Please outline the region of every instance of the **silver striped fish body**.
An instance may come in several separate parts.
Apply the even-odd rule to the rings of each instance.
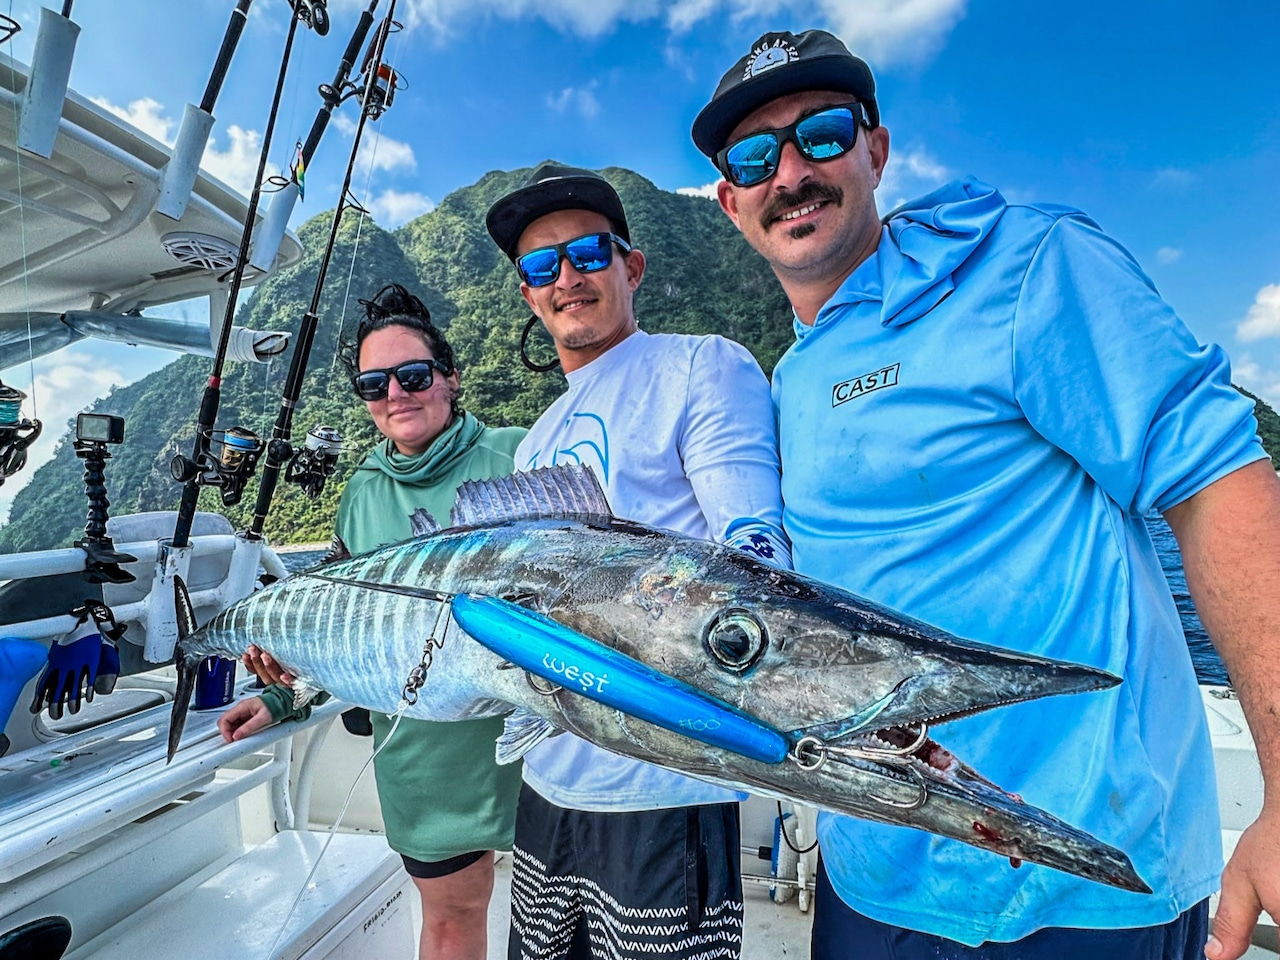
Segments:
[[[211,653],[237,657],[252,643],[265,648],[303,684],[371,709],[392,713],[429,637],[440,640],[410,716],[437,721],[514,713],[498,752],[511,756],[559,728],[573,732],[613,751],[719,782],[874,820],[918,827],[1020,860],[1040,863],[1134,890],[1147,889],[1122,853],[992,785],[924,734],[921,726],[1020,700],[1111,687],[1117,679],[1092,668],[1020,654],[961,639],[826,584],[763,565],[743,552],[595,513],[591,516],[523,517],[449,529],[296,575],[243,600],[180,643],[189,663]],[[762,763],[625,714],[583,694],[566,668],[560,687],[503,661],[443,616],[441,595],[478,594],[512,600],[758,719],[792,745],[784,762]]]
[[[192,661],[214,654],[238,659],[252,643],[266,650],[296,678],[295,688],[324,690],[346,702],[391,714],[398,707],[409,672],[422,661],[425,642],[435,636],[426,683],[407,715],[421,719],[450,720],[504,714],[518,705],[571,729],[560,700],[536,693],[522,671],[503,669],[503,660],[466,636],[451,618],[442,623],[440,601],[379,588],[410,585],[447,594],[466,592],[517,599],[535,609],[570,621],[579,602],[597,604],[637,593],[628,585],[644,579],[651,567],[685,569],[696,562],[684,554],[723,550],[713,544],[645,530],[617,520],[620,529],[568,519],[538,519],[451,530],[389,546],[298,574],[265,588],[227,609],[181,643],[185,656]],[[591,636],[611,646],[650,650],[647,644],[632,645],[597,617]],[[592,701],[567,702],[571,709],[604,710]]]

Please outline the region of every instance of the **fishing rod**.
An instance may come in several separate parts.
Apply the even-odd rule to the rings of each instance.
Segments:
[[[180,220],[184,214],[199,171],[199,166],[215,119],[212,112],[244,29],[252,0],[239,0],[233,10],[203,96],[199,106],[187,103],[177,139],[163,172],[160,197],[156,205],[157,211],[174,220]]]
[[[261,441],[249,431],[239,428],[215,431],[222,377],[237,300],[249,258],[248,253],[266,166],[298,24],[302,22],[314,27],[316,8],[325,6],[318,0],[299,0],[291,3],[292,14],[252,190],[214,358],[214,364],[201,401],[191,457],[176,455],[170,463],[171,476],[184,485],[170,548],[184,550],[188,546],[202,484],[220,487],[223,505],[230,506],[240,501],[245,485],[262,450]]]
[[[250,265],[265,272],[270,269],[297,201],[302,198],[305,169],[311,164],[314,153],[336,107],[358,91],[348,78],[364,44],[370,27],[374,21],[374,11],[379,0],[373,0],[362,14],[350,39],[332,83],[318,86],[322,104],[305,141],[299,143],[297,163],[291,168],[291,176],[274,195],[263,222],[255,237]]]
[[[317,438],[315,429],[309,434],[306,446],[295,454],[290,440],[293,416],[301,393],[306,368],[318,324],[318,309],[328,268],[346,207],[351,182],[366,122],[379,119],[391,104],[399,81],[396,72],[384,62],[386,41],[397,25],[393,19],[397,0],[391,0],[389,11],[370,41],[361,71],[363,86],[343,93],[342,84],[335,84],[330,95],[321,90],[325,103],[315,124],[326,123],[334,106],[347,96],[358,94],[361,99],[361,109],[341,190],[321,259],[309,307],[302,319],[284,388],[279,412],[267,450],[249,537],[260,539],[282,466],[290,467],[285,479],[302,482],[306,493],[314,498],[335,466],[341,443],[339,438],[335,449],[332,439],[337,436]],[[354,63],[354,54],[349,46],[350,62]]]

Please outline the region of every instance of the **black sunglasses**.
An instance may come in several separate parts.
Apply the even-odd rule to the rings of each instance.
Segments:
[[[553,283],[558,278],[562,259],[567,258],[574,269],[582,273],[594,272],[606,269],[611,265],[613,257],[612,245],[616,243],[624,253],[630,252],[631,247],[625,240],[610,232],[585,235],[562,243],[533,250],[517,258],[516,267],[522,279],[531,287],[540,287]]]
[[[742,138],[728,145],[717,154],[716,165],[729,181],[739,187],[753,186],[768,180],[777,172],[783,144],[791,141],[808,160],[819,162],[835,159],[853,148],[860,125],[871,126],[865,108],[860,102],[831,107],[801,118],[787,127],[761,131]]]
[[[453,369],[434,359],[409,360],[392,368],[365,370],[352,377],[352,384],[357,395],[363,400],[372,402],[386,398],[389,391],[390,379],[393,374],[404,390],[411,393],[422,391],[432,387],[435,370],[446,376],[452,375]]]

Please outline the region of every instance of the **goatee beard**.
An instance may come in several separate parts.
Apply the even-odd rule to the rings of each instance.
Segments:
[[[843,199],[843,190],[835,186],[809,181],[794,193],[780,193],[773,196],[760,216],[761,226],[767,231],[787,209],[800,207],[817,200],[830,202],[841,207]],[[796,240],[816,230],[812,225],[799,225],[789,232]]]

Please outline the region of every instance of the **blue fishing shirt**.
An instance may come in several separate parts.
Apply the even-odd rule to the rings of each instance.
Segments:
[[[1133,894],[1031,863],[1017,867],[993,853],[923,832],[825,813],[818,823],[824,861],[839,897],[867,917],[964,942],[1013,941],[1046,926],[1118,928],[1165,923],[1218,888],[1221,842],[1210,738],[1181,624],[1142,516],[1177,504],[1219,478],[1263,456],[1250,401],[1232,387],[1223,350],[1199,344],[1126,251],[1079,211],[1055,206],[1009,205],[995,189],[971,179],[953,183],[894,213],[884,225],[878,251],[856,269],[808,327],[796,321],[796,341],[774,370],[773,395],[779,421],[786,528],[796,568],[973,640],[1102,668],[1124,678],[1115,689],[1006,706],[937,727],[931,733],[945,748],[1009,791],[1126,852],[1154,894]]]

